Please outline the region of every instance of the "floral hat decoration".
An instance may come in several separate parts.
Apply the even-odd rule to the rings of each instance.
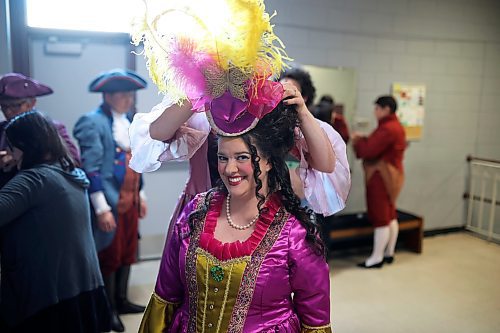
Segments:
[[[265,11],[264,0],[144,0],[145,8],[144,14],[135,20],[133,25],[132,40],[134,45],[143,45],[142,53],[145,57],[150,76],[160,91],[166,95],[176,104],[189,99],[195,112],[205,112],[212,127],[219,134],[226,136],[240,135],[252,129],[263,116],[273,110],[282,99],[283,89],[281,83],[271,81],[278,78],[288,58],[284,50],[284,45],[274,33],[270,21],[272,17]]]

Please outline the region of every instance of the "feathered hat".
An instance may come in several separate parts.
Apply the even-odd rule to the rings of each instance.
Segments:
[[[270,21],[271,17],[265,10],[263,0],[145,0],[145,13],[133,23],[132,41],[136,46],[143,43],[143,50],[150,76],[161,92],[178,104],[188,99],[193,106],[193,110],[199,112],[205,111],[212,128],[222,135],[229,136],[240,135],[252,129],[263,116],[273,110],[282,98],[283,89],[280,83],[271,81],[278,78],[284,65],[284,60],[289,60],[284,51],[284,45],[274,33]]]

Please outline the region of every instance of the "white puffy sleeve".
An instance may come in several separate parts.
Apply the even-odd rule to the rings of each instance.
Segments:
[[[133,170],[140,173],[153,171],[157,170],[163,161],[182,161],[189,160],[205,141],[210,131],[210,127],[204,112],[200,113],[194,113],[185,125],[182,126],[177,130],[172,139],[164,142],[152,139],[149,130],[151,124],[163,113],[165,109],[174,104],[165,97],[161,103],[157,105],[148,113],[137,113],[134,118],[130,126],[129,132],[131,143],[131,150],[132,156],[129,165]]]
[[[326,173],[318,171],[310,167],[305,157],[309,151],[304,136],[299,132],[299,139],[296,145],[298,149],[300,156],[299,176],[304,187],[304,195],[311,209],[326,216],[332,215],[344,208],[351,186],[351,178],[349,165],[346,152],[346,145],[339,133],[334,130],[332,126],[316,119],[322,129],[328,137],[334,151],[335,157],[335,167],[333,173]]]

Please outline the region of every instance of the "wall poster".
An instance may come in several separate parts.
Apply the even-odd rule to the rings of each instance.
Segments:
[[[419,84],[392,83],[392,94],[397,101],[398,105],[397,116],[405,129],[407,140],[417,140],[421,139],[423,130],[425,109],[424,110],[425,102],[426,85]]]

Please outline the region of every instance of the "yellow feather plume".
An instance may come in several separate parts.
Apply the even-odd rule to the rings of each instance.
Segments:
[[[188,59],[200,59],[201,64],[207,56],[222,70],[227,71],[231,68],[236,68],[249,77],[264,80],[270,77],[278,77],[283,69],[285,59],[290,61],[284,50],[284,46],[274,32],[270,21],[271,17],[266,11],[262,0],[145,0],[145,12],[134,21],[131,34],[133,44],[137,46],[142,44],[150,76],[161,92],[169,95],[175,101],[179,102],[186,98],[184,81],[191,78],[180,75],[179,69],[174,66],[177,49],[172,44],[180,40],[189,40],[194,46]]]

